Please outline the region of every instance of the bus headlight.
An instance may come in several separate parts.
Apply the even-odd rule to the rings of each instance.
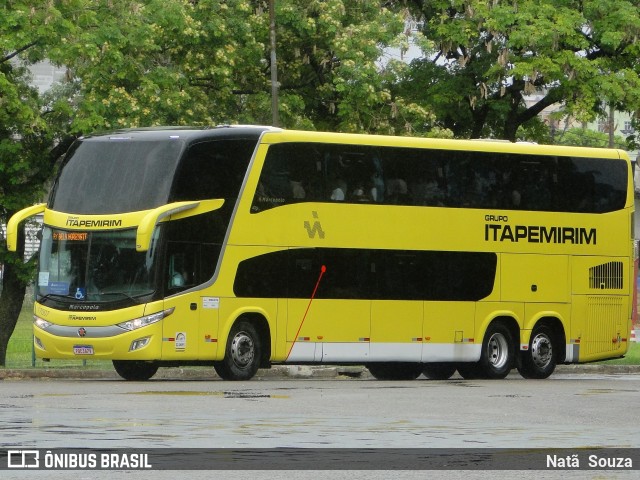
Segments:
[[[161,312],[141,317],[131,320],[117,324],[116,325],[121,328],[127,330],[131,331],[156,323],[166,317],[172,314],[175,308],[171,308]]]
[[[41,329],[46,331],[52,324],[52,323],[45,320],[39,317],[35,316],[34,317],[34,324]]]

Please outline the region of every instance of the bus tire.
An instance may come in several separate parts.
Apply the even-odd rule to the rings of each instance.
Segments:
[[[510,372],[514,365],[515,355],[515,348],[513,338],[509,329],[504,324],[495,322],[488,327],[483,341],[481,355],[478,365],[482,378],[491,379],[501,379],[506,377]]]
[[[462,363],[457,365],[458,372],[463,379],[467,380],[471,380],[475,379],[482,378],[482,373],[480,367],[477,362],[475,363]]]
[[[433,380],[447,380],[452,377],[456,370],[456,365],[451,363],[430,363],[424,365],[422,372],[426,378]]]
[[[419,363],[405,362],[381,362],[368,364],[367,367],[372,376],[378,380],[415,380],[422,373],[423,365]]]
[[[240,320],[235,323],[230,331],[223,360],[214,363],[214,368],[217,374],[224,380],[239,381],[250,380],[257,372],[260,365],[262,350],[262,345],[260,337],[256,328],[253,323],[245,320]]]
[[[556,351],[554,349],[553,334],[551,329],[545,325],[540,325],[533,329],[529,343],[529,347],[527,351],[521,353],[521,361],[518,370],[522,377],[530,379],[544,379],[550,376],[555,369],[557,361]]]
[[[113,360],[112,362],[115,369],[119,376],[128,381],[144,381],[148,380],[154,376],[158,369],[158,365],[154,362],[125,360]]]

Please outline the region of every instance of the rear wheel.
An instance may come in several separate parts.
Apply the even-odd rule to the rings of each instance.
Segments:
[[[555,369],[557,361],[556,358],[556,352],[553,347],[553,337],[551,329],[543,325],[534,328],[530,338],[528,351],[522,353],[521,364],[518,368],[519,372],[524,378],[539,379],[543,379],[549,377]]]
[[[249,380],[255,375],[259,367],[260,363],[262,348],[261,340],[257,330],[253,324],[247,321],[239,321],[232,327],[228,339],[224,359],[214,364],[215,371],[223,380]]]
[[[434,380],[446,380],[452,377],[456,370],[456,365],[449,363],[432,363],[428,364],[424,364],[422,372],[426,378]]]
[[[115,370],[123,379],[131,381],[145,381],[153,377],[159,368],[157,364],[153,362],[139,361],[113,360],[112,362]]]
[[[414,380],[422,373],[423,365],[419,363],[403,362],[386,362],[384,363],[376,363],[368,364],[367,367],[373,377],[379,380]]]

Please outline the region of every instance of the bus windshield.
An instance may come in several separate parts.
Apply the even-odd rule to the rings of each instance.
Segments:
[[[49,297],[58,302],[76,302],[80,301],[107,302],[122,301],[133,304],[138,303],[137,298],[152,294],[155,289],[154,271],[155,239],[147,252],[136,252],[136,229],[131,229],[112,231],[68,231],[45,226],[43,230],[36,293],[40,301]]]
[[[143,141],[123,140],[111,140],[99,137],[78,141],[69,153],[50,197],[50,207],[58,211],[80,214],[107,214],[146,210],[167,203],[172,180],[185,144],[179,140],[167,141],[147,140]]]

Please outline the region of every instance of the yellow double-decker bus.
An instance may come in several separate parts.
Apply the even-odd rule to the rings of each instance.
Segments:
[[[212,365],[223,380],[246,380],[273,364],[364,364],[377,379],[449,378],[457,371],[465,378],[504,378],[514,367],[526,378],[547,378],[558,364],[586,362],[623,356],[628,348],[634,286],[633,237],[634,192],[629,158],[623,151],[477,141],[465,141],[291,131],[265,127],[222,127],[207,129],[137,129],[81,138],[68,152],[47,202],[21,211],[8,222],[8,249],[16,249],[17,227],[25,218],[42,212],[44,221],[35,289],[34,346],[37,356],[46,359],[111,359],[118,374],[129,381],[150,379],[160,366]]]

